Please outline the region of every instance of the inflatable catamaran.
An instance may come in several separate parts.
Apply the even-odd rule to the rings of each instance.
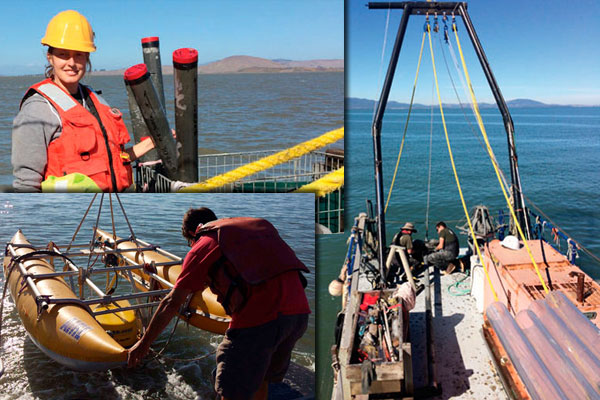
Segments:
[[[133,232],[130,238],[124,239],[95,227],[93,243],[63,246],[50,242],[46,248],[35,248],[20,229],[7,245],[3,266],[5,280],[4,297],[9,290],[24,327],[35,345],[52,359],[74,370],[85,371],[105,370],[125,365],[127,360],[127,348],[136,343],[143,329],[143,313],[151,310],[172,288],[181,270],[183,260],[157,246],[136,238]],[[201,292],[194,293],[188,300],[179,317],[191,325],[221,335],[227,329],[230,319],[209,288]],[[124,290],[123,284],[115,294],[119,280],[128,282],[128,290]],[[105,289],[98,287],[103,275],[106,277]],[[92,259],[102,260],[102,267],[95,262],[90,263]]]

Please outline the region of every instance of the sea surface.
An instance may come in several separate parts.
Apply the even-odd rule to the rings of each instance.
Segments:
[[[83,373],[72,371],[51,360],[37,348],[26,334],[8,292],[4,304],[4,319],[2,327],[2,357],[6,371],[0,379],[0,399],[210,399],[214,398],[210,381],[210,374],[215,365],[214,354],[201,361],[180,362],[168,361],[148,361],[142,367],[131,370],[122,368],[105,372]],[[210,207],[218,217],[248,216],[265,218],[272,222],[286,241],[311,271],[315,272],[314,195],[310,194],[121,194],[121,199],[130,223],[136,236],[183,258],[189,249],[181,234],[181,218],[190,207]],[[51,239],[64,249],[71,239],[93,197],[85,194],[60,195],[56,194],[0,194],[0,241],[2,249],[19,228],[33,244],[45,247]],[[164,354],[172,358],[191,359],[214,351],[222,337],[179,323],[171,341]],[[312,310],[307,331],[293,352],[292,361],[315,371],[315,273],[307,274],[308,284],[306,293]],[[98,196],[77,237],[76,243],[89,243],[98,213],[100,198]],[[129,238],[130,232],[116,199],[112,197],[117,236]],[[99,227],[111,231],[110,202],[105,197]],[[173,327],[173,321],[154,344],[156,350],[163,347]],[[0,273],[0,291],[4,284],[4,276]],[[100,287],[104,287],[104,277],[100,277],[102,282]],[[127,286],[122,280],[120,286]]]
[[[552,107],[548,108],[516,108],[511,110],[515,126],[516,145],[523,191],[528,198],[573,238],[596,255],[600,257],[600,107]],[[418,231],[413,237],[420,239],[425,237],[427,219],[429,238],[436,238],[435,224],[442,219],[453,229],[464,216],[455,182],[439,113],[434,109],[433,124],[430,110],[415,110],[412,114],[395,184],[386,216],[388,244],[405,222],[414,222]],[[475,132],[480,132],[472,116],[467,118],[459,108],[445,112],[451,146],[467,207],[485,204],[495,217],[499,208],[507,208],[491,163]],[[336,315],[341,306],[341,300],[328,295],[328,283],[338,275],[347,251],[347,234],[321,235],[317,238],[317,302],[319,306],[317,318],[317,392],[320,399],[330,398],[332,385],[330,348],[333,343],[333,331]],[[371,130],[372,110],[351,110],[346,113],[346,176],[345,180],[346,206],[346,227],[352,226],[354,216],[366,210],[365,199],[375,200],[375,188]],[[406,111],[388,110],[385,116],[382,133],[384,192],[387,199],[406,120]],[[494,110],[483,110],[483,118],[491,144],[500,165],[510,182],[507,141],[500,113]],[[596,280],[600,280],[600,265],[581,250],[577,264]],[[430,135],[433,126],[430,191],[428,190]],[[466,245],[466,236],[459,235],[461,245]],[[427,214],[428,192],[431,205]]]
[[[344,126],[344,72],[313,72],[303,73],[198,75],[198,96],[199,154],[284,149],[318,136],[323,133]],[[0,77],[0,185],[12,185],[12,168],[10,158],[12,121],[18,112],[20,100],[29,86],[43,79],[42,75],[41,76]],[[130,128],[127,94],[122,76],[88,76],[82,81],[96,90],[101,90],[104,98],[111,106],[119,108],[123,113],[128,128]],[[164,75],[163,80],[167,114],[171,127],[175,129],[173,75]]]

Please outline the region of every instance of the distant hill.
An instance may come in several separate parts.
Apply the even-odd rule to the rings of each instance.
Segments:
[[[514,99],[507,101],[508,108],[524,108],[528,107],[539,108],[561,106],[543,103],[535,100],[527,99]],[[346,98],[346,109],[373,109],[376,103],[374,100],[349,97],[351,98]],[[387,109],[409,109],[409,103],[402,103],[394,101],[389,101],[387,105]],[[486,109],[497,108],[497,104],[487,103],[478,103],[480,109]],[[428,109],[432,106],[416,103],[413,104],[413,109]],[[452,109],[456,108],[460,108],[460,104],[449,104],[443,103],[444,108]],[[469,108],[468,104],[463,104],[463,106]]]
[[[257,57],[239,55],[228,57],[223,59],[198,66],[198,74],[219,74],[242,73],[278,73],[301,72],[318,72],[322,71],[333,72],[344,70],[344,60],[340,59],[326,60],[318,60],[296,61],[284,59],[269,60]],[[122,75],[126,69],[117,69],[119,70],[97,71],[93,71],[91,75],[99,76],[114,75]],[[164,75],[173,75],[173,67],[169,65],[162,65],[162,71]]]

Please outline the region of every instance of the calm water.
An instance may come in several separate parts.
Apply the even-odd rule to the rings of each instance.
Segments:
[[[550,108],[546,109],[514,109],[512,115],[515,123],[517,151],[524,193],[565,231],[595,254],[600,257],[600,241],[597,236],[600,223],[600,178],[598,157],[600,153],[600,108]],[[406,220],[414,222],[418,230],[416,238],[423,238],[425,230],[431,113],[425,109],[413,112],[391,202],[386,215],[388,243]],[[473,134],[460,110],[446,110],[446,117],[450,139],[467,206],[485,204],[494,212],[505,205],[498,183],[487,155]],[[317,359],[318,391],[320,398],[329,398],[332,384],[329,349],[333,341],[333,325],[340,306],[340,299],[331,297],[327,291],[328,284],[338,274],[346,252],[346,235],[318,236],[318,318]],[[373,175],[372,142],[370,131],[372,111],[353,111],[346,113],[346,216],[350,219],[365,210],[365,199],[375,200],[375,187]],[[462,219],[463,213],[453,175],[440,119],[436,114],[433,127],[432,178],[430,195],[429,236],[436,237],[434,226],[438,220],[453,221]],[[388,111],[383,125],[384,187],[387,196],[399,149],[406,115],[405,111]],[[499,112],[484,110],[484,122],[498,161],[509,178],[506,138]],[[596,280],[600,280],[600,266],[582,252],[578,264]],[[465,245],[465,237],[460,236],[461,243]],[[346,220],[346,226],[351,226],[351,220]],[[476,125],[471,121],[476,132]]]
[[[70,371],[46,357],[30,340],[22,326],[11,299],[7,296],[4,304],[3,343],[3,359],[6,370],[0,381],[0,399],[30,398],[49,399],[65,398],[132,399],[212,399],[212,389],[209,382],[210,373],[214,367],[214,356],[198,362],[175,362],[167,361],[162,364],[153,361],[136,370],[118,369],[109,372],[81,373]],[[208,206],[220,217],[235,216],[266,217],[276,226],[282,236],[311,271],[315,271],[314,199],[312,194],[277,194],[273,195],[223,194],[197,195],[125,194],[120,196],[136,236],[183,257],[189,249],[180,232],[182,214],[190,207]],[[0,194],[0,242],[4,245],[19,228],[36,245],[45,246],[50,240],[67,245],[93,196],[86,195]],[[192,358],[213,351],[222,337],[180,324],[165,354],[177,358]],[[315,362],[315,317],[312,313],[306,335],[299,341],[293,354],[293,361],[314,370]],[[80,242],[89,241],[97,213],[99,197],[78,236]],[[115,201],[117,235],[128,237],[129,231]],[[315,311],[315,273],[307,275],[309,283],[307,294],[312,310]],[[110,214],[106,198],[100,225],[110,230]],[[161,349],[172,329],[171,324],[156,342]],[[0,274],[0,290],[4,283],[3,274]]]
[[[344,77],[343,72],[316,73],[202,75],[198,77],[199,93],[199,143],[200,153],[228,152],[283,149],[344,125]],[[22,77],[0,77],[0,185],[12,185],[12,167],[10,162],[12,121],[17,113],[20,100],[28,87],[41,80],[42,76],[26,76]],[[121,109],[129,127],[128,101],[122,76],[85,77],[84,82],[97,90],[102,90],[102,95],[111,106]],[[170,126],[174,128],[173,75],[164,75],[164,89]]]

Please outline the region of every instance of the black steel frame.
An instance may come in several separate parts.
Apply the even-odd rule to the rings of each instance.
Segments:
[[[478,38],[468,13],[466,2],[372,2],[368,4],[369,9],[403,9],[403,12],[385,79],[372,126],[376,191],[376,198],[378,233],[378,254],[381,277],[385,276],[384,271],[386,242],[383,185],[383,179],[381,145],[381,138],[382,122],[404,37],[409,17],[413,15],[433,15],[437,14],[456,15],[461,16],[502,116],[507,136],[511,174],[512,192],[517,219],[520,225],[525,228],[525,234],[529,239],[530,233],[528,219],[525,211],[514,138],[514,126],[509,110],[496,81],[482,46]],[[382,279],[382,286],[386,287],[386,282]]]

